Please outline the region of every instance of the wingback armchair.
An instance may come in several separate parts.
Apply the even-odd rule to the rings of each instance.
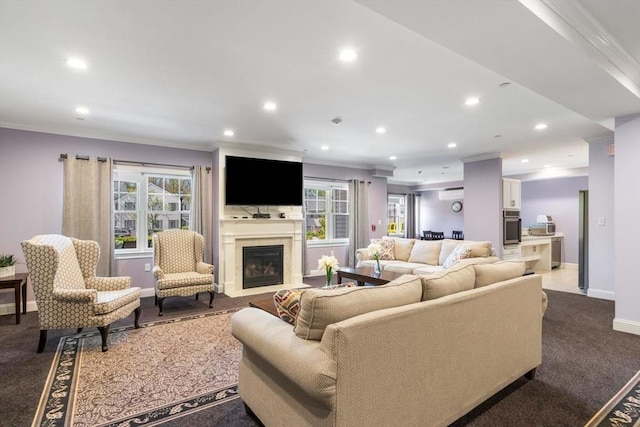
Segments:
[[[140,304],[140,287],[131,287],[131,277],[96,277],[96,267],[100,254],[98,242],[71,238],[61,235],[49,234],[36,236],[21,243],[36,299],[40,331],[40,339],[37,352],[41,353],[45,347],[48,329],[78,328],[79,332],[85,327],[97,327],[101,333],[102,343],[102,351],[107,351],[107,340],[110,324],[135,312],[134,327],[139,328]]]
[[[214,291],[214,265],[203,262],[204,237],[200,234],[193,231],[177,229],[169,229],[154,234],[152,238],[154,255],[154,266],[153,271],[155,287],[156,303],[159,308],[159,315],[163,316],[163,298],[174,296],[189,296],[194,295],[198,300],[198,293],[205,292],[210,293],[209,308],[213,307]]]

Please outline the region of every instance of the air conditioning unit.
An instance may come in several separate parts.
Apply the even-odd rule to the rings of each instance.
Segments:
[[[438,195],[440,200],[460,200],[464,198],[464,190],[461,188],[456,188],[454,189],[448,189],[440,191]]]

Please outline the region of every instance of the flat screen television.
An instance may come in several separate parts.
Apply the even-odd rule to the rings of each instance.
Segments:
[[[231,156],[226,156],[225,195],[225,205],[234,205],[277,206],[301,206],[303,202],[303,172],[302,163],[298,162]]]

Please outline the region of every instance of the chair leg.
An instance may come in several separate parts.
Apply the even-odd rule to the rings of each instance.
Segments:
[[[159,316],[162,316],[163,314],[163,302],[164,298],[157,298],[158,304],[157,304],[159,308]]]
[[[141,310],[140,306],[139,308],[138,306],[134,311],[135,315],[134,322],[134,326],[137,330],[139,327],[139,321]]]
[[[43,353],[47,338],[47,330],[40,330],[40,335],[39,342],[38,346],[37,353]]]
[[[211,291],[208,293],[210,294],[209,307],[209,308],[213,308],[214,293],[215,292]]]
[[[195,295],[195,300],[198,300],[199,299],[199,295],[197,292]]]
[[[108,350],[107,343],[107,339],[110,325],[107,325],[102,327],[98,327],[99,330],[101,334],[102,342],[102,351],[105,352]]]
[[[533,368],[533,369],[527,372],[524,376],[529,380],[533,380],[535,376],[536,370],[536,368]]]
[[[77,334],[78,333],[82,332],[83,328],[81,327],[80,326],[77,330]]]
[[[156,294],[155,296],[154,303],[156,307],[158,304],[158,298]]]

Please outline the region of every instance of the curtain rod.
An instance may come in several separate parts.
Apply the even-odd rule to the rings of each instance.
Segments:
[[[114,163],[126,164],[144,166],[152,166],[165,167],[185,169],[193,169],[193,166],[189,167],[189,166],[176,165],[156,163],[143,162],[139,162],[123,160],[113,160]],[[78,160],[89,160],[89,156],[83,156],[77,155],[74,157]],[[63,153],[59,155],[59,160],[63,160],[68,158],[68,154]],[[107,159],[103,157],[98,157],[97,159],[102,162],[106,162]],[[210,172],[212,168],[207,166],[205,171]]]
[[[76,160],[89,160],[89,156],[85,156],[77,155],[75,157]],[[59,155],[59,160],[64,160],[68,158],[68,154],[64,153],[63,153]],[[107,160],[107,158],[103,157],[97,157],[97,160],[101,162],[106,162]]]

